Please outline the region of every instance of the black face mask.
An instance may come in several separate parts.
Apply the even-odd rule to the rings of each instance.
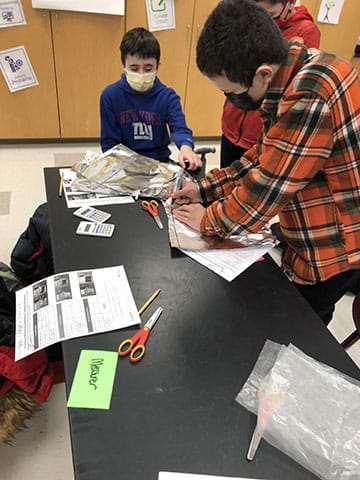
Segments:
[[[247,111],[255,110],[259,109],[261,105],[263,100],[257,101],[252,98],[248,93],[247,91],[240,94],[228,93],[224,93],[224,94],[229,101],[236,107]]]

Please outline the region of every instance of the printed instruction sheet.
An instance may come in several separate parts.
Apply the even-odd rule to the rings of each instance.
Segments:
[[[66,272],[50,276],[16,292],[16,322],[15,361],[19,360],[42,348],[67,339],[123,328],[141,323],[123,265],[97,269]]]
[[[230,282],[238,276],[250,266],[271,250],[272,246],[266,245],[264,246],[251,247],[232,249],[219,249],[203,251],[180,250],[194,260]]]
[[[84,206],[94,206],[121,204],[134,203],[134,199],[132,196],[118,195],[108,195],[90,192],[87,192],[76,190],[71,186],[72,181],[76,176],[76,172],[69,168],[63,168],[59,170],[59,174],[64,174],[64,179],[63,188],[68,209],[69,208],[78,208]]]

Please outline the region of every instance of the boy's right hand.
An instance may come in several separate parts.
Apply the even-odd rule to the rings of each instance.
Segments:
[[[170,196],[174,201],[174,206],[176,209],[176,203],[178,206],[180,205],[192,203],[197,203],[201,202],[201,197],[199,188],[197,184],[191,181],[183,181],[180,189],[176,192],[172,192]]]

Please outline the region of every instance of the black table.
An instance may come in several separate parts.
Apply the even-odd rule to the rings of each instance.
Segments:
[[[124,265],[136,303],[141,306],[155,289],[162,288],[160,296],[143,316],[145,320],[160,305],[165,309],[149,339],[147,352],[140,364],[132,365],[127,358],[119,358],[110,411],[69,409],[75,479],[88,480],[157,480],[159,471],[172,471],[257,478],[272,480],[307,480],[316,478],[290,459],[263,441],[253,462],[247,462],[245,458],[256,418],[236,403],[234,399],[250,372],[266,339],[288,344],[292,342],[308,354],[360,380],[359,370],[311,309],[270,258],[255,264],[231,283],[226,281],[177,251],[169,248],[167,232],[159,230],[150,216],[140,208],[138,204],[105,206],[104,210],[112,214],[110,221],[116,225],[112,239],[76,236],[75,231],[79,221],[66,206],[64,198],[58,198],[59,175],[57,168],[45,169],[55,270],[62,271]],[[67,390],[71,384],[81,349],[101,349],[113,351],[133,328],[66,341],[63,346]],[[166,215],[161,209],[160,216],[166,227]]]

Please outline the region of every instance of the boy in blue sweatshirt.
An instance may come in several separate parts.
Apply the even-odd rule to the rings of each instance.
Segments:
[[[168,161],[171,152],[168,147],[170,143],[169,130],[172,139],[180,151],[178,159],[181,166],[194,170],[201,167],[201,160],[193,151],[194,146],[192,132],[187,126],[180,102],[180,98],[175,91],[162,83],[157,77],[160,58],[160,47],[159,43],[152,33],[143,28],[134,28],[125,34],[120,44],[121,58],[124,70],[120,80],[106,87],[102,93],[100,101],[101,131],[101,147],[103,152],[120,143],[140,154],[162,161]]]

